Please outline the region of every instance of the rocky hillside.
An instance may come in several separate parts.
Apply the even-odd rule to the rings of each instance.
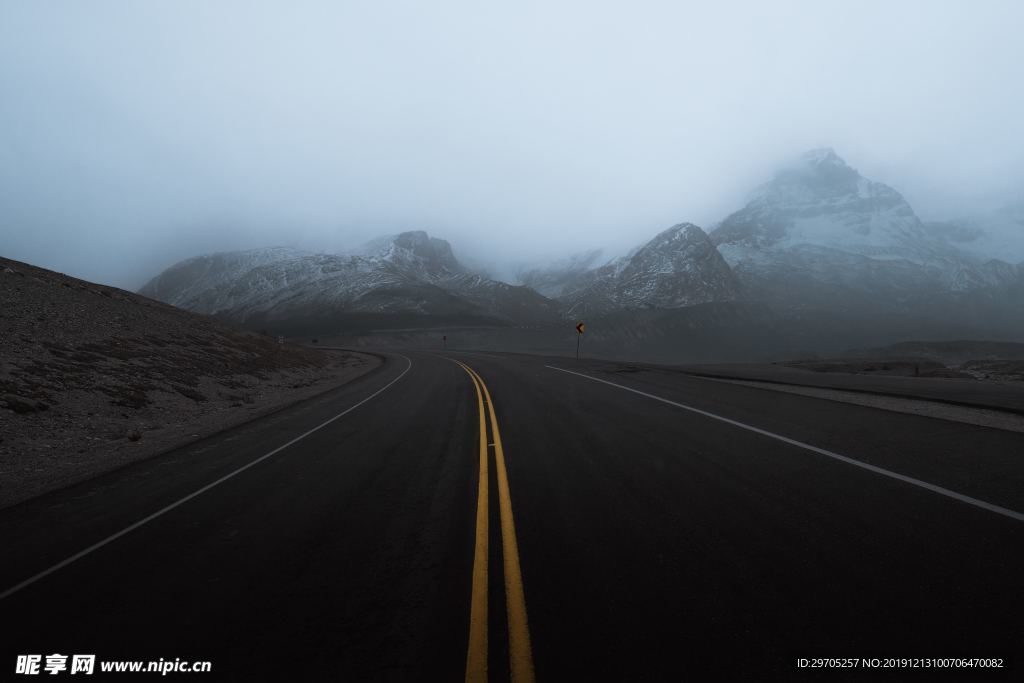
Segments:
[[[587,272],[602,265],[603,249],[593,249],[542,265],[520,269],[517,277],[521,283],[534,289],[549,298],[556,299],[579,289],[581,285],[581,278],[585,277]]]
[[[931,236],[948,244],[949,246],[968,253],[981,260],[995,259],[1006,262],[1024,264],[1024,201],[1019,201],[990,212],[945,221],[926,223],[925,227]]]
[[[229,289],[232,282],[242,274],[263,266],[299,258],[305,254],[293,249],[280,247],[220,253],[199,256],[176,264],[148,282],[139,293],[149,298],[201,313],[212,313],[217,304],[208,296],[210,291]]]
[[[574,282],[565,286],[563,294],[559,298],[570,316],[577,316],[609,313],[619,310],[676,309],[703,303],[729,301],[739,297],[738,283],[729,267],[703,230],[693,224],[683,223],[661,232],[645,244],[628,255],[598,268],[581,273]]]
[[[553,297],[561,304],[566,315],[571,318],[586,315],[602,315],[618,311],[654,309],[671,310],[705,303],[732,301],[742,297],[739,285],[730,268],[702,229],[690,223],[681,223],[660,233],[625,256],[599,264],[600,250],[593,250],[537,268],[524,270],[519,274],[522,281]]]
[[[925,225],[899,191],[863,176],[829,148],[809,152],[779,170],[745,205],[714,226],[709,234],[689,222],[671,227],[623,257],[607,261],[596,248],[545,266],[520,270],[520,287],[499,282],[471,271],[457,260],[449,243],[417,230],[379,239],[350,254],[309,254],[283,248],[202,256],[174,265],[142,288],[141,293],[189,310],[218,315],[254,328],[301,334],[350,334],[386,329],[485,326],[556,326],[568,319],[601,317],[639,311],[675,311],[698,305],[746,302],[765,303],[778,319],[777,330],[792,328],[822,339],[854,335],[871,343],[895,340],[908,329],[943,335],[1003,336],[1024,330],[1024,263],[1018,263],[1010,246],[1024,224],[1021,207],[1010,207],[985,219]],[[858,336],[864,323],[875,325],[877,336]],[[763,325],[762,308],[750,323]]]
[[[745,207],[728,216],[711,233],[711,238],[734,271],[748,296],[788,307],[820,307],[838,310],[857,309],[973,315],[972,306],[984,306],[987,316],[993,306],[1013,305],[1012,296],[1021,281],[1022,270],[1010,263],[985,259],[960,249],[925,226],[900,193],[890,187],[864,178],[830,149],[810,151],[792,165],[778,172]]]
[[[724,219],[713,231],[712,238],[729,263],[735,265],[763,259],[766,254],[780,255],[793,248],[810,245],[876,258],[904,259],[921,262],[930,259],[932,246],[920,221],[906,200],[893,188],[864,178],[829,149],[807,152],[794,164],[779,171],[772,180],[760,188],[746,206]]]
[[[489,324],[534,324],[555,320],[559,314],[557,305],[528,287],[508,285],[471,273],[456,260],[449,243],[418,230],[378,240],[353,255],[307,254],[284,249],[261,250],[196,257],[172,266],[144,286],[139,293],[191,311],[213,314],[253,326],[265,326],[273,329],[304,328],[327,331],[361,320],[403,326],[464,323]]]
[[[0,258],[0,505],[158,451],[192,435],[223,428],[263,409],[330,386],[332,379],[367,360],[350,354],[318,352],[277,343],[276,339],[236,329],[141,296]]]

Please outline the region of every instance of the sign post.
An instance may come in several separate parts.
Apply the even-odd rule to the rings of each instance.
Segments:
[[[447,338],[446,335],[443,335],[442,337],[443,349],[446,349],[446,342]]]
[[[575,328],[578,334],[577,339],[576,359],[579,360],[580,358],[580,350],[581,340],[585,330],[585,326],[582,321],[577,324]]]

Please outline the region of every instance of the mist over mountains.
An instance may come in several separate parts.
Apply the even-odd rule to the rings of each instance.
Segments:
[[[253,326],[324,333],[354,325],[392,327],[452,325],[507,325],[553,322],[559,316],[556,304],[529,288],[499,282],[469,271],[455,258],[448,242],[413,230],[366,245],[358,254],[311,254],[283,248],[260,249],[200,256],[174,265],[146,284],[139,293],[192,311],[215,315]]]
[[[447,241],[418,230],[380,238],[346,254],[306,253],[281,247],[197,256],[172,266],[145,285],[139,293],[190,310],[226,318],[248,326],[291,333],[328,335],[398,328],[503,327],[558,329],[568,321],[586,318],[598,337],[608,333],[625,345],[672,347],[673,339],[699,328],[713,339],[716,330],[731,337],[756,331],[764,348],[793,349],[850,348],[859,344],[900,341],[909,335],[1006,337],[1024,330],[1024,210],[1012,206],[981,216],[940,223],[923,223],[899,191],[864,177],[829,148],[810,151],[784,167],[756,191],[746,205],[705,229],[685,222],[666,229],[623,256],[605,261],[598,246],[549,264],[520,270],[517,283],[502,282],[467,268]]]

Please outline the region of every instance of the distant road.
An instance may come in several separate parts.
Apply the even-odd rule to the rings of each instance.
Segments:
[[[537,356],[450,352],[389,354],[381,369],[318,398],[167,454],[0,512],[0,616],[6,672],[12,673],[16,654],[93,653],[106,660],[211,660],[214,680],[452,680],[481,678],[531,680],[762,680],[773,677],[842,680],[863,672],[823,672],[797,668],[797,658],[1004,658],[1003,678],[1019,676],[1024,665],[1024,435],[698,378],[667,369]],[[896,673],[888,679],[930,680],[929,671]],[[959,675],[993,678],[976,669]]]

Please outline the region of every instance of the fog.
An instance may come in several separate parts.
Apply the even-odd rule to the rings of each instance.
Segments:
[[[1023,4],[1016,2],[750,2],[744,3],[454,2],[40,2],[0,1],[0,255],[131,289],[180,258],[214,250],[286,245],[315,250],[342,250],[382,234],[420,228],[452,241],[458,255],[499,270],[511,263],[546,259],[597,246],[624,249],[683,219],[708,226],[736,208],[776,165],[812,147],[831,146],[861,173],[900,189],[925,220],[986,210],[1022,196],[1024,164],[1024,92],[1021,86]]]

